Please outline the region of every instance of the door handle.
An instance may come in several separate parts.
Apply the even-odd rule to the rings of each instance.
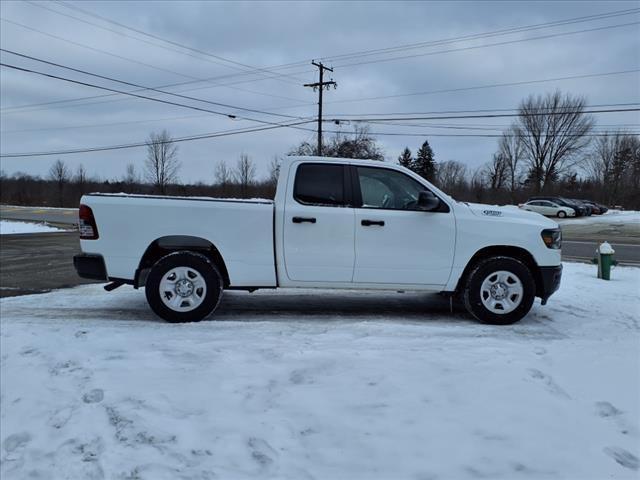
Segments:
[[[361,225],[364,226],[375,226],[373,225],[380,226],[384,226],[385,224],[385,222],[381,220],[380,221],[372,220],[366,220],[366,219],[361,221]]]
[[[302,223],[306,222],[314,224],[316,223],[316,218],[312,217],[297,217],[297,216],[292,218],[292,222],[295,223]]]

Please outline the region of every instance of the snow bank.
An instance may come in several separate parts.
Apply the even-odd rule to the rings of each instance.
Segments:
[[[63,207],[65,208],[57,207],[38,206],[30,205],[18,205],[0,204],[0,208],[17,209],[34,209],[41,210],[62,211],[77,210],[77,208],[73,208]]]
[[[450,315],[445,301],[422,294],[290,291],[227,292],[215,321],[178,325],[161,323],[148,311],[143,292],[124,288],[108,293],[93,285],[41,295],[0,299],[1,477],[6,480],[17,478],[72,478],[207,479],[264,478],[317,479],[555,478],[578,479],[637,478],[640,437],[640,269],[615,268],[610,282],[595,279],[595,266],[566,263],[563,286],[545,307],[538,305],[520,324],[504,327],[479,325],[460,312]]]
[[[0,234],[22,234],[35,233],[52,232],[65,231],[63,230],[40,223],[33,223],[16,221],[0,220]]]
[[[616,224],[614,223],[627,224],[640,224],[640,211],[630,211],[610,210],[602,215],[593,215],[589,217],[568,218],[562,219],[553,219],[557,222],[563,224],[586,224],[607,223]]]

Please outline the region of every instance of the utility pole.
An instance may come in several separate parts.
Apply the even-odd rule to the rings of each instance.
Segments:
[[[313,60],[311,64],[319,68],[319,82],[308,84],[304,84],[305,87],[311,87],[315,90],[317,89],[319,93],[318,110],[318,125],[317,152],[318,156],[322,156],[322,116],[323,94],[324,87],[328,90],[331,86],[337,89],[337,83],[332,79],[329,81],[323,81],[323,75],[325,70],[333,73],[333,69],[325,66],[321,62],[317,63]]]

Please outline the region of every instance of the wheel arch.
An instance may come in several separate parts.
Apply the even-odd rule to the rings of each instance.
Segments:
[[[532,254],[524,248],[510,245],[494,245],[485,247],[477,251],[471,258],[467,264],[456,286],[455,292],[460,293],[464,287],[471,272],[477,263],[487,258],[498,256],[509,257],[519,260],[529,268],[535,281],[536,289],[536,296],[541,296],[543,289],[543,281],[541,271]]]
[[[134,287],[138,288],[145,285],[146,278],[152,266],[161,258],[170,253],[183,250],[199,252],[206,256],[219,269],[223,279],[225,288],[230,285],[230,280],[224,259],[216,246],[208,240],[200,237],[184,235],[172,235],[158,238],[149,244],[140,260],[134,279]]]

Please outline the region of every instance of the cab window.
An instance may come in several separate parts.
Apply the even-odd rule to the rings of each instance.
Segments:
[[[361,208],[372,208],[396,210],[418,210],[417,203],[420,192],[428,189],[412,178],[401,172],[384,168],[366,167],[358,167],[356,168],[362,199],[362,204]]]
[[[344,189],[344,168],[342,165],[328,164],[314,164],[306,163],[301,165],[297,168],[294,186],[294,199],[300,203],[308,205],[341,207],[346,205]]]

